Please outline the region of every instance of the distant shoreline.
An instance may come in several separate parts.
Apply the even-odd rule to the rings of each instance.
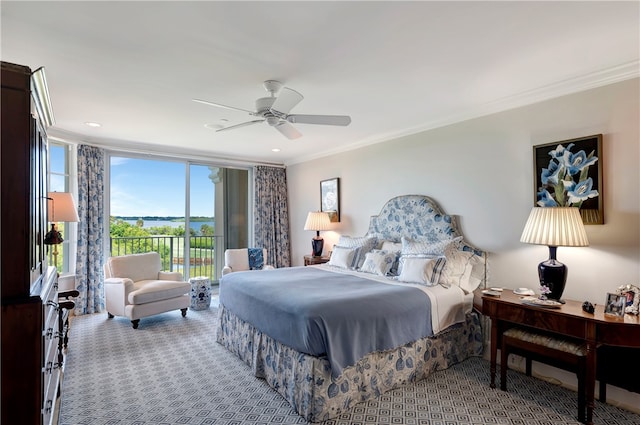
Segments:
[[[140,219],[144,221],[162,221],[181,222],[185,222],[186,220],[184,216],[180,217],[176,216],[112,216],[117,220],[132,221],[136,221]],[[190,222],[208,222],[215,221],[214,217],[193,216],[195,217],[190,217]]]

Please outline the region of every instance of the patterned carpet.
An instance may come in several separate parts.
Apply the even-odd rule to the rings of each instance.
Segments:
[[[261,380],[252,376],[248,367],[214,341],[214,332],[217,310],[213,308],[203,311],[189,311],[185,319],[177,311],[141,320],[139,329],[133,330],[129,321],[123,318],[107,320],[106,313],[73,318],[61,398],[60,425],[215,424],[233,425],[248,424],[301,424],[308,423],[291,409],[287,402]],[[509,371],[509,393],[489,388],[489,363],[479,358],[472,358],[444,371],[438,372],[416,384],[396,389],[373,401],[357,405],[352,411],[324,424],[430,424],[437,425],[460,424],[579,424],[576,419],[576,392],[515,372]],[[640,416],[596,401],[595,424],[640,424]]]

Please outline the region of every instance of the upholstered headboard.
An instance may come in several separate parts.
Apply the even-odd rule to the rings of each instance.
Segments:
[[[400,241],[402,236],[414,239],[426,239],[430,242],[435,242],[454,239],[459,236],[463,236],[458,227],[456,217],[445,213],[441,208],[432,198],[421,195],[404,195],[390,199],[382,208],[379,214],[371,217],[367,236],[375,236],[380,240]],[[487,254],[483,251],[470,244],[463,238],[460,244],[460,249],[471,252],[479,257],[483,263],[485,271],[482,286],[486,288],[487,276]]]

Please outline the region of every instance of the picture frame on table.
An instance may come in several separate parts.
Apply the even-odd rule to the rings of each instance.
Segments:
[[[624,316],[627,299],[626,295],[622,295],[615,293],[608,293],[605,304],[604,314],[609,315],[620,317]]]
[[[339,203],[340,199],[339,192],[339,177],[320,181],[321,208],[321,212],[327,212],[331,222],[340,222],[340,212]]]
[[[620,286],[617,290],[617,294],[625,296],[626,300],[625,309],[625,313],[629,314],[638,315],[640,310],[640,287],[630,284]]]
[[[534,205],[541,207],[578,207],[585,225],[590,224],[604,224],[603,180],[602,163],[602,133],[590,136],[560,141],[533,146],[534,174]]]

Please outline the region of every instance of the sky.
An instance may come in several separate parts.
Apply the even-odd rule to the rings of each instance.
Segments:
[[[185,162],[176,162],[152,160],[133,158],[111,157],[110,178],[110,204],[112,216],[185,216],[186,166]],[[211,171],[208,166],[196,165],[190,165],[191,186],[190,209],[190,216],[206,216],[210,217],[214,215],[214,184],[209,177]]]

